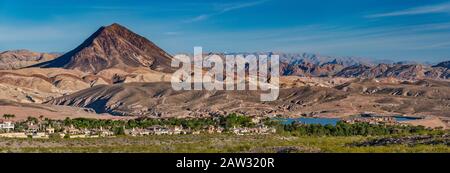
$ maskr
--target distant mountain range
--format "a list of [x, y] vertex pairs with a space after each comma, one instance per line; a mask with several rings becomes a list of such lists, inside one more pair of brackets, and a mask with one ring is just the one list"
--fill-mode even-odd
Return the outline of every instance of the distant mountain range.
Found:
[[[61, 56], [54, 53], [41, 53], [25, 50], [7, 51], [0, 53], [0, 69], [16, 69], [29, 66], [40, 67], [61, 67], [69, 69], [78, 69], [87, 72], [98, 72], [106, 69], [113, 68], [126, 69], [130, 67], [144, 67], [165, 72], [175, 70], [170, 67], [171, 56], [151, 42], [138, 36], [127, 29], [115, 24], [110, 26], [101, 28], [81, 45], [72, 51]], [[280, 56], [281, 66], [280, 73], [285, 76], [320, 77], [343, 77], [366, 78], [396, 77], [402, 79], [418, 79], [422, 78], [443, 79], [450, 79], [450, 61], [441, 62], [435, 65], [422, 64], [415, 62], [399, 62], [378, 60], [350, 57], [339, 57], [323, 56], [307, 53], [300, 54], [278, 53], [231, 53], [235, 55], [239, 54], [248, 55], [252, 54], [257, 55], [263, 54], [268, 55], [276, 54]], [[143, 40], [136, 42], [144, 44], [136, 45], [131, 42], [125, 41], [132, 38], [139, 38]], [[110, 36], [116, 32], [123, 34], [131, 38], [126, 38], [120, 35]], [[81, 55], [84, 58], [76, 58]], [[146, 51], [152, 52], [149, 55]]]
[[[258, 58], [258, 55], [265, 55], [269, 56], [275, 54], [280, 56], [280, 74], [286, 76], [317, 77], [335, 77], [358, 78], [377, 78], [392, 77], [402, 79], [421, 79], [425, 78], [436, 79], [450, 79], [449, 61], [442, 62], [434, 66], [427, 63], [423, 64], [412, 61], [402, 61], [398, 62], [386, 60], [373, 60], [364, 58], [352, 57], [341, 57], [323, 56], [315, 54], [305, 53], [300, 54], [265, 52], [258, 53], [229, 53], [226, 55], [254, 55]], [[225, 53], [205, 53], [205, 57], [212, 54], [217, 54], [224, 57]]]

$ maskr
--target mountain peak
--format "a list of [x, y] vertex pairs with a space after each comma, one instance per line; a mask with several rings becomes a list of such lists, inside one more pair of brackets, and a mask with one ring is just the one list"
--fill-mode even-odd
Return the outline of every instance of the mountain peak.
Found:
[[123, 26], [117, 23], [113, 23], [110, 25], [106, 27], [123, 27]]
[[127, 28], [117, 23], [113, 23], [110, 25], [106, 26], [102, 26], [100, 29], [100, 30], [111, 31], [130, 31]]
[[40, 67], [60, 67], [70, 69], [77, 69], [82, 71], [96, 73], [102, 70], [110, 68], [119, 68], [125, 70], [132, 68], [137, 68], [141, 67], [164, 72], [170, 72], [174, 70], [170, 67], [171, 60], [171, 56], [152, 42], [145, 38], [133, 32], [120, 24], [114, 23], [108, 26], [102, 26], [94, 33], [75, 49], [52, 61], [36, 65]]

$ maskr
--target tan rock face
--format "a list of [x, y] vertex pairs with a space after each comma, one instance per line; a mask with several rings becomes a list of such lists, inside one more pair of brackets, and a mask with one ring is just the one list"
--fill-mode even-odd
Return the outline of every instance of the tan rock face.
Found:
[[354, 80], [353, 78], [348, 78], [332, 77], [334, 78], [328, 77], [321, 78], [313, 77], [308, 77], [288, 76], [284, 76], [280, 77], [280, 87], [283, 88], [292, 88], [305, 86], [309, 86], [324, 87], [331, 88], [345, 83]]
[[27, 103], [29, 102], [40, 103], [47, 100], [77, 91], [88, 88], [90, 86], [83, 81], [73, 76], [76, 74], [70, 75], [67, 74], [71, 72], [62, 73], [53, 77], [54, 72], [48, 72], [53, 70], [48, 68], [47, 72], [37, 68], [35, 72], [33, 69], [25, 69], [27, 70], [0, 71], [0, 84], [2, 84], [5, 89], [2, 94], [3, 98], [4, 99]]
[[55, 54], [43, 53], [34, 52], [27, 50], [17, 50], [13, 51], [5, 51], [0, 53], [0, 70], [17, 69], [33, 65], [51, 60], [52, 60], [60, 56], [59, 54]]
[[[169, 74], [142, 68], [129, 69], [130, 73], [119, 69], [107, 69], [100, 72], [96, 75], [82, 72], [77, 70], [72, 70], [56, 68], [24, 68], [26, 69], [14, 70], [0, 70], [0, 82], [5, 90], [1, 92], [1, 99], [12, 100], [17, 102], [30, 103], [40, 103], [47, 100], [69, 94], [98, 85], [110, 85], [114, 83], [147, 82], [153, 82], [170, 81], [171, 75]], [[122, 80], [115, 80], [119, 77]]]
[[16, 102], [27, 103], [40, 103], [46, 100], [48, 98], [61, 96], [59, 94], [47, 93], [43, 92], [39, 92], [35, 90], [26, 88], [19, 87], [11, 85], [5, 84], [0, 84], [0, 100], [7, 100]]

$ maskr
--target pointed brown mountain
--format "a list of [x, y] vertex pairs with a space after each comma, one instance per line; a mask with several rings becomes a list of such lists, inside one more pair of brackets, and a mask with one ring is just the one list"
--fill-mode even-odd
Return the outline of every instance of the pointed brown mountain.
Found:
[[48, 68], [54, 67], [56, 68], [77, 69], [86, 72], [90, 72], [95, 73], [108, 68], [119, 68], [126, 71], [129, 69], [137, 67], [143, 67], [162, 72], [172, 72], [173, 70], [170, 65], [171, 61], [171, 56], [152, 42], [145, 38], [137, 34], [118, 24], [114, 23], [112, 25], [100, 28], [80, 45], [76, 48], [60, 57], [50, 61], [36, 65], [34, 66]]

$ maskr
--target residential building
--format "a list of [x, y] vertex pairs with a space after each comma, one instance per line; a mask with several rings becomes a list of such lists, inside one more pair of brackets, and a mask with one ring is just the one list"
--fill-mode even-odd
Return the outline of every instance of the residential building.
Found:
[[13, 123], [8, 121], [9, 122], [0, 122], [0, 129], [4, 129], [8, 131], [11, 130], [13, 130], [15, 127]]

